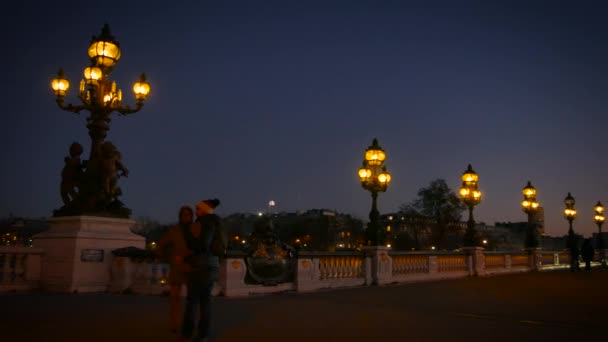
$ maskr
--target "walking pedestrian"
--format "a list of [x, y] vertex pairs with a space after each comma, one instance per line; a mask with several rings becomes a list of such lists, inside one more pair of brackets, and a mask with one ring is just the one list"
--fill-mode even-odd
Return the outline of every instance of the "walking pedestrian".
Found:
[[594, 254], [595, 252], [590, 238], [586, 238], [583, 242], [582, 249], [581, 247], [581, 252], [583, 260], [585, 263], [585, 270], [590, 272], [591, 268], [591, 261], [593, 260]]

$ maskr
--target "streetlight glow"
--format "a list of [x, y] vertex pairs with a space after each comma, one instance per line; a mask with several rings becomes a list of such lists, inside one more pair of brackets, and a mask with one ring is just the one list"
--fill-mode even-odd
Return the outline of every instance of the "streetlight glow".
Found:
[[602, 227], [605, 219], [604, 212], [605, 209], [599, 200], [594, 208], [595, 212], [594, 220], [598, 228], [598, 246], [600, 257], [600, 262], [602, 267], [606, 267], [606, 260], [604, 248], [603, 244]]
[[569, 192], [564, 200], [565, 207], [564, 216], [567, 220], [569, 224], [569, 227], [567, 241], [567, 246], [570, 250], [571, 255], [570, 260], [570, 267], [572, 271], [579, 269], [578, 262], [578, 257], [577, 253], [572, 253], [578, 249], [578, 244], [576, 236], [573, 229], [573, 221], [576, 217], [576, 211], [574, 208], [575, 200]]
[[362, 187], [370, 192], [372, 196], [372, 208], [369, 215], [370, 221], [368, 227], [368, 233], [369, 241], [374, 245], [382, 245], [381, 236], [384, 232], [380, 232], [381, 228], [379, 222], [379, 213], [377, 209], [377, 196], [379, 192], [385, 192], [391, 180], [391, 176], [387, 169], [383, 164], [386, 158], [386, 153], [378, 144], [377, 139], [373, 139], [372, 145], [367, 148], [364, 154], [364, 159], [362, 163], [362, 167], [358, 169], [357, 173], [359, 177]]
[[468, 219], [464, 242], [466, 246], [475, 246], [478, 242], [475, 230], [475, 223], [473, 217], [473, 207], [481, 202], [482, 195], [481, 191], [477, 187], [477, 183], [479, 178], [476, 172], [471, 167], [470, 163], [462, 176], [462, 186], [459, 191], [462, 200], [469, 210], [469, 219]]
[[526, 186], [522, 189], [522, 193], [525, 199], [522, 202], [522, 209], [527, 215], [528, 221], [527, 234], [525, 240], [525, 248], [535, 248], [539, 247], [540, 242], [538, 236], [538, 231], [536, 227], [536, 223], [534, 221], [534, 216], [538, 211], [540, 204], [536, 201], [536, 197], [537, 191], [532, 185], [530, 181], [528, 181]]

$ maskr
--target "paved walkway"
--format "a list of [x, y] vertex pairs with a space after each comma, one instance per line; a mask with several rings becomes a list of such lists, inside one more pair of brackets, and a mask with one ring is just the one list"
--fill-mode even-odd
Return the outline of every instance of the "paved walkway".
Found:
[[[608, 341], [608, 270], [595, 269], [590, 272], [571, 273], [566, 271], [521, 274], [377, 287], [343, 289], [304, 294], [289, 293], [243, 298], [215, 298], [214, 319], [215, 341], [438, 341], [576, 341], [593, 337]], [[19, 294], [0, 294], [0, 341], [30, 341], [174, 341], [176, 337], [167, 331], [167, 297], [130, 295], [86, 294]]]

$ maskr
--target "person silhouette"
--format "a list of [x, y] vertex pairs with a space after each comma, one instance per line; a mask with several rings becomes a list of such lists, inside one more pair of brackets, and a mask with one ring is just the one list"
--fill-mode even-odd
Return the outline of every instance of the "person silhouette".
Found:
[[594, 252], [595, 252], [590, 238], [586, 238], [583, 242], [582, 249], [581, 247], [581, 252], [583, 260], [585, 263], [585, 270], [590, 272], [591, 268], [591, 260], [592, 262], [594, 256]]
[[570, 268], [571, 272], [578, 271], [580, 271], [579, 260], [580, 250], [579, 252], [578, 241], [577, 236], [573, 234], [569, 234], [568, 238], [567, 247], [570, 251], [570, 257], [571, 255], [570, 264]]
[[178, 217], [179, 223], [171, 227], [161, 238], [156, 245], [155, 252], [157, 257], [169, 260], [170, 268], [168, 280], [170, 288], [169, 296], [170, 300], [169, 317], [170, 331], [176, 333], [179, 327], [181, 312], [181, 287], [187, 283], [187, 274], [191, 269], [184, 261], [184, 257], [190, 254], [183, 232], [184, 229], [190, 229], [190, 225], [192, 224], [194, 215], [193, 210], [190, 206], [182, 206], [179, 211]]

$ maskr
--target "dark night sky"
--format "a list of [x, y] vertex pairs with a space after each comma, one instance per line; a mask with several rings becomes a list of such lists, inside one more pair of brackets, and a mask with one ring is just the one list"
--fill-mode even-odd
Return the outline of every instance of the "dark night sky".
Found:
[[366, 148], [375, 136], [388, 153], [387, 165], [394, 178], [388, 191], [379, 197], [380, 212], [390, 212], [414, 198], [418, 189], [441, 177], [455, 190], [468, 163], [479, 173], [484, 200], [475, 210], [477, 219], [485, 222], [526, 220], [520, 206], [522, 187], [531, 179], [545, 208], [547, 234], [561, 235], [567, 232], [567, 222], [562, 218], [563, 200], [569, 190], [577, 200], [578, 217], [574, 229], [588, 236], [594, 230], [593, 206], [598, 199], [608, 205], [608, 188], [605, 132], [608, 122], [608, 8], [600, 1], [419, 1], [216, 1], [134, 2], [125, 4], [83, 1], [13, 3], [20, 9], [2, 12], [4, 82], [2, 82], [0, 215], [47, 216], [62, 203], [59, 194], [60, 173], [69, 144], [76, 139], [88, 149], [90, 143], [85, 126], [86, 113], [79, 116], [58, 109], [48, 84], [61, 66], [73, 85], [68, 100], [76, 102], [77, 85], [88, 62], [86, 51], [89, 41], [107, 21], [121, 46], [122, 57], [112, 75], [124, 92], [125, 103], [134, 104], [131, 85], [144, 70], [153, 89], [143, 111], [128, 117], [113, 116], [108, 139], [117, 145], [131, 174], [121, 181], [124, 202], [134, 211], [133, 217], [147, 216], [165, 222], [175, 222], [177, 207], [210, 197], [223, 199], [219, 214], [265, 210], [268, 200], [276, 200], [278, 210], [291, 211], [314, 208], [329, 208], [366, 218], [372, 199], [360, 186], [356, 174]]

